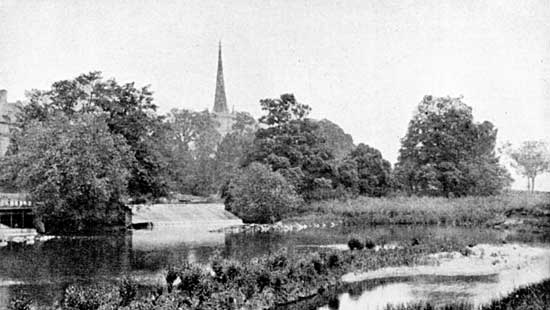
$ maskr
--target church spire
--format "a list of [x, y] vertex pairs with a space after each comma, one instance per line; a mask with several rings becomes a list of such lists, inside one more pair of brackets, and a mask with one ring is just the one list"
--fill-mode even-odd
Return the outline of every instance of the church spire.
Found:
[[229, 111], [227, 105], [227, 103], [225, 91], [223, 74], [222, 57], [221, 41], [219, 42], [218, 59], [218, 66], [217, 71], [216, 86], [214, 103], [213, 112], [222, 113], [228, 113]]

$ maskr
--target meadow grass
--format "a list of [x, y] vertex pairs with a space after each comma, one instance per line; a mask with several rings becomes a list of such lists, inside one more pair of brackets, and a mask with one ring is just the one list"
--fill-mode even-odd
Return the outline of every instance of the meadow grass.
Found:
[[373, 225], [386, 224], [411, 224], [469, 226], [483, 226], [501, 223], [513, 214], [528, 215], [535, 217], [550, 215], [550, 193], [530, 193], [518, 191], [510, 191], [497, 196], [452, 198], [403, 196], [375, 198], [371, 197], [359, 197], [345, 201], [336, 200], [312, 202], [303, 207], [298, 214], [287, 220], [342, 219], [353, 224], [369, 224]]

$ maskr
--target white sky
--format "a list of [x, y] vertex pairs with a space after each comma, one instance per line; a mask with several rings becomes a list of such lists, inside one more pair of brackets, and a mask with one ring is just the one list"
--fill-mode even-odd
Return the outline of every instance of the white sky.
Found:
[[[330, 1], [326, 0], [234, 1], [153, 1], [76, 0], [36, 1], [0, 0], [0, 87], [8, 90], [9, 101], [24, 99], [24, 91], [32, 88], [47, 89], [54, 81], [76, 77], [79, 73], [95, 70], [103, 71], [105, 77], [114, 77], [120, 82], [134, 81], [139, 85], [151, 84], [161, 113], [174, 108], [205, 109], [213, 106], [218, 39], [222, 39], [225, 82], [229, 106], [259, 116], [259, 99], [274, 97], [287, 92], [294, 93], [300, 102], [312, 105], [314, 118], [327, 118], [337, 123], [354, 136], [355, 143], [364, 142], [377, 148], [392, 162], [396, 161], [400, 138], [404, 135], [413, 110], [424, 95], [453, 96], [464, 95], [464, 102], [472, 106], [477, 121], [490, 120], [499, 130], [499, 140], [515, 143], [533, 139], [550, 141], [550, 0], [507, 1], [449, 0], [417, 1]], [[550, 190], [550, 176], [538, 179], [538, 188]], [[516, 187], [524, 188], [527, 181], [517, 178]]]

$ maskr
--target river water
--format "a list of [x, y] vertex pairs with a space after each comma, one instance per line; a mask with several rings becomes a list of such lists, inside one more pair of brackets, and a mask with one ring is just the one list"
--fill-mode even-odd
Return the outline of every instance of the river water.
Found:
[[[146, 230], [137, 230], [118, 235], [58, 238], [29, 245], [13, 244], [0, 248], [0, 308], [5, 308], [11, 298], [18, 295], [25, 294], [33, 296], [36, 303], [40, 305], [52, 305], [55, 300], [59, 300], [64, 289], [69, 283], [118, 279], [127, 275], [141, 279], [145, 284], [161, 283], [167, 267], [177, 265], [184, 261], [206, 263], [214, 253], [240, 260], [276, 251], [283, 247], [293, 250], [306, 249], [313, 246], [346, 243], [351, 235], [369, 236], [376, 241], [388, 243], [416, 238], [449, 238], [458, 237], [475, 242], [494, 242], [506, 237], [503, 231], [433, 227], [412, 227], [404, 226], [382, 227], [338, 227], [333, 228], [313, 229], [287, 233], [247, 233], [233, 234], [221, 232], [210, 232], [200, 227], [183, 228], [169, 227]], [[434, 296], [441, 293], [436, 288], [445, 288], [441, 279], [427, 278], [417, 278], [412, 281], [401, 281], [367, 287], [354, 294], [344, 293], [340, 295], [340, 309], [368, 309], [368, 303], [360, 300], [372, 300], [372, 294], [376, 293], [377, 299], [382, 300], [384, 295], [395, 296], [395, 292], [403, 292], [403, 301], [413, 299], [420, 286], [425, 290], [421, 294]], [[462, 279], [468, 282], [452, 281], [455, 285], [480, 285], [493, 283], [499, 279], [490, 278]]]

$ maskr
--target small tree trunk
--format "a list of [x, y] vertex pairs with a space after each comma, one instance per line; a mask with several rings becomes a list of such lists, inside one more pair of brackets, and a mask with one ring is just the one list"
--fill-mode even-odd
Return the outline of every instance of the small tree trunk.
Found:
[[533, 176], [531, 180], [532, 184], [531, 185], [531, 192], [534, 193], [535, 189], [535, 177]]

